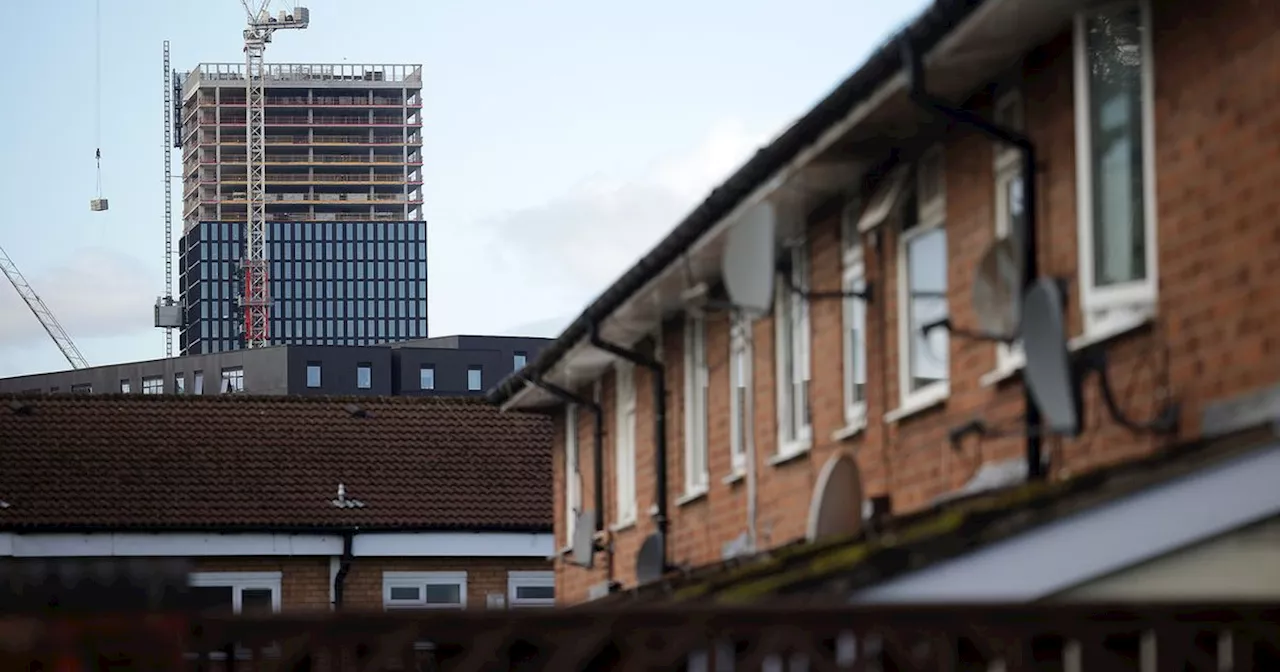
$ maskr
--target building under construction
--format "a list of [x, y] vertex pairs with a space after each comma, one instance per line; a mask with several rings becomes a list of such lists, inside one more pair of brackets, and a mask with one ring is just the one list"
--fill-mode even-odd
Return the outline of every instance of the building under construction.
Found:
[[[427, 287], [426, 226], [422, 213], [422, 68], [418, 65], [343, 64], [269, 64], [264, 66], [266, 235], [270, 297], [270, 343], [303, 345], [362, 345], [427, 336]], [[240, 348], [243, 343], [243, 240], [248, 210], [245, 64], [204, 63], [175, 82], [176, 143], [183, 148], [183, 235], [179, 247], [180, 285], [184, 315], [180, 341], [182, 354], [201, 354]]]

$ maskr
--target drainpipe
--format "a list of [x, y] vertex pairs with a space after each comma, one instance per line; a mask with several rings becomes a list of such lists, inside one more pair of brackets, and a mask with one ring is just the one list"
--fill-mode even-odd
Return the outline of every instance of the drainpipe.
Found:
[[590, 342], [592, 346], [635, 364], [649, 369], [653, 374], [655, 452], [656, 512], [653, 518], [662, 541], [664, 570], [669, 565], [667, 561], [668, 549], [667, 536], [668, 528], [667, 485], [667, 457], [665, 403], [666, 395], [665, 370], [662, 363], [652, 358], [603, 340], [598, 334], [598, 326], [593, 324], [590, 331]]
[[344, 594], [345, 579], [350, 570], [353, 557], [353, 546], [354, 530], [349, 530], [343, 533], [343, 551], [340, 566], [333, 580], [333, 605], [334, 611], [342, 607]]
[[[944, 118], [975, 129], [993, 139], [1016, 147], [1022, 155], [1022, 173], [1025, 225], [1021, 232], [1023, 264], [1021, 282], [1024, 291], [1032, 286], [1038, 276], [1037, 241], [1036, 154], [1034, 144], [1026, 135], [1013, 129], [996, 124], [971, 111], [951, 106], [948, 102], [928, 94], [922, 58], [905, 32], [900, 40], [903, 61], [908, 73], [910, 98], [918, 106]], [[1026, 421], [1029, 431], [1026, 437], [1026, 456], [1029, 480], [1044, 480], [1046, 473], [1042, 460], [1042, 444], [1038, 429], [1041, 423], [1040, 412], [1031, 395], [1030, 388], [1024, 383], [1022, 387]]]
[[[603, 454], [603, 410], [599, 403], [581, 396], [546, 380], [538, 375], [523, 375], [526, 381], [545, 390], [563, 401], [587, 408], [593, 415], [593, 503], [596, 513], [594, 522], [595, 532], [600, 534], [604, 529], [604, 500], [603, 489], [604, 485]], [[602, 545], [593, 550], [603, 550], [606, 555], [606, 578], [612, 584], [614, 568], [613, 544]]]
[[754, 325], [751, 319], [740, 318], [739, 327], [742, 331], [741, 346], [745, 351], [746, 361], [753, 370], [746, 389], [743, 412], [746, 420], [743, 440], [746, 454], [747, 474], [747, 527], [749, 552], [755, 553], [757, 549], [758, 488], [757, 477], [755, 431], [754, 346]]

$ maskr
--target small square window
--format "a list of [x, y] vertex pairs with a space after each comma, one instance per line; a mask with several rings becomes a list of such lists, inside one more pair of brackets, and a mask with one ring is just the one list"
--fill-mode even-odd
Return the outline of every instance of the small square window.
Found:
[[554, 573], [545, 571], [510, 571], [508, 577], [508, 603], [512, 608], [531, 607], [555, 607]]
[[131, 381], [128, 379], [121, 379], [119, 385], [119, 389], [120, 393], [127, 394], [131, 393]]
[[482, 367], [478, 366], [469, 366], [467, 377], [469, 391], [478, 391], [482, 390]]
[[306, 384], [308, 388], [317, 388], [321, 387], [321, 366], [319, 362], [308, 362], [306, 370], [307, 380]]
[[371, 389], [372, 368], [370, 363], [359, 363], [357, 369], [357, 388], [362, 389]]
[[422, 365], [420, 368], [420, 390], [435, 390], [435, 370], [433, 365]]
[[527, 354], [523, 352], [514, 352], [513, 365], [515, 371], [523, 370], [527, 363]]

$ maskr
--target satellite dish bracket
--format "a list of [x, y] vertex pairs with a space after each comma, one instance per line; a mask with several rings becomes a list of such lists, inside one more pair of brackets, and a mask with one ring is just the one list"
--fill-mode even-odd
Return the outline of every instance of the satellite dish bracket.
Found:
[[997, 342], [1010, 345], [1017, 341], [1017, 336], [1000, 334], [978, 330], [970, 330], [955, 327], [949, 318], [944, 318], [939, 320], [925, 324], [920, 327], [921, 332], [927, 336], [929, 332], [939, 328], [945, 329], [951, 334], [965, 339], [989, 342]]
[[1167, 400], [1153, 419], [1145, 421], [1134, 420], [1124, 413], [1115, 398], [1107, 371], [1108, 358], [1103, 344], [1095, 344], [1084, 349], [1076, 355], [1075, 361], [1078, 384], [1082, 384], [1085, 377], [1094, 372], [1098, 377], [1104, 403], [1113, 420], [1127, 429], [1140, 433], [1171, 434], [1177, 432], [1180, 415], [1180, 404], [1174, 400]]
[[868, 303], [872, 301], [874, 285], [871, 281], [865, 282], [865, 288], [860, 291], [811, 291], [798, 286], [794, 281], [791, 271], [791, 264], [784, 260], [777, 265], [776, 269], [783, 278], [788, 288], [791, 292], [811, 301], [818, 300], [823, 300], [856, 298]]

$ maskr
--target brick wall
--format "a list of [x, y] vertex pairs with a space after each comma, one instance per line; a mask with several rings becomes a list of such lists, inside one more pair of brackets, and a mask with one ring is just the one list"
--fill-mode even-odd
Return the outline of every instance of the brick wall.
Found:
[[[1154, 31], [1158, 313], [1152, 325], [1116, 338], [1108, 347], [1111, 377], [1125, 412], [1137, 418], [1151, 417], [1163, 378], [1184, 407], [1177, 438], [1136, 435], [1115, 424], [1103, 408], [1096, 382], [1085, 385], [1086, 431], [1079, 439], [1045, 441], [1053, 462], [1051, 478], [1063, 478], [1147, 453], [1169, 442], [1195, 437], [1205, 403], [1280, 382], [1280, 291], [1270, 276], [1280, 261], [1280, 93], [1280, 3], [1230, 0], [1212, 3], [1175, 0], [1155, 4]], [[1022, 455], [1022, 438], [970, 439], [953, 450], [947, 430], [976, 416], [996, 425], [1016, 424], [1023, 410], [1020, 376], [985, 385], [981, 379], [996, 366], [994, 345], [950, 339], [950, 395], [943, 405], [889, 423], [883, 417], [898, 406], [898, 236], [892, 225], [863, 240], [866, 274], [877, 290], [868, 310], [868, 424], [861, 433], [840, 441], [832, 437], [843, 425], [842, 309], [838, 301], [811, 302], [813, 447], [806, 455], [774, 466], [768, 463], [777, 446], [774, 325], [766, 318], [754, 325], [753, 387], [756, 401], [754, 424], [759, 482], [757, 528], [761, 548], [802, 538], [817, 473], [831, 456], [842, 451], [856, 457], [866, 496], [890, 494], [895, 514], [918, 509], [967, 481], [982, 463]], [[1082, 333], [1079, 292], [1072, 34], [1066, 25], [1062, 33], [1030, 53], [1012, 79], [1021, 81], [1027, 131], [1039, 150], [1037, 215], [1040, 272], [1070, 280], [1069, 332]], [[722, 546], [746, 530], [745, 483], [722, 483], [729, 470], [729, 324], [720, 315], [709, 320], [711, 486], [707, 496], [677, 507], [675, 501], [683, 492], [683, 340], [679, 319], [662, 328], [663, 353], [668, 379], [668, 443], [671, 513], [670, 558], [682, 566], [718, 561]], [[965, 129], [953, 127], [945, 137], [949, 300], [952, 319], [957, 325], [974, 325], [969, 286], [979, 257], [994, 238], [995, 194], [992, 142]], [[642, 539], [655, 529], [646, 513], [653, 502], [652, 400], [649, 373], [637, 368], [639, 523], [609, 536], [614, 549], [611, 574], [606, 553], [590, 571], [556, 560], [558, 594], [565, 603], [585, 600], [589, 587], [610, 577], [634, 586], [634, 557]], [[841, 285], [838, 207], [810, 225], [811, 288], [832, 291]], [[602, 385], [605, 422], [606, 521], [613, 521], [613, 379], [606, 375]], [[592, 506], [591, 417], [582, 412], [578, 429], [584, 505]], [[564, 491], [563, 424], [561, 415], [556, 442], [557, 527], [563, 545]], [[968, 106], [989, 112], [989, 99], [982, 93]]]

